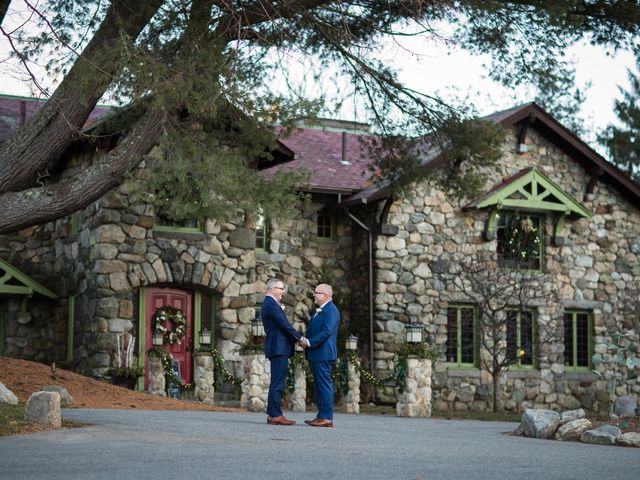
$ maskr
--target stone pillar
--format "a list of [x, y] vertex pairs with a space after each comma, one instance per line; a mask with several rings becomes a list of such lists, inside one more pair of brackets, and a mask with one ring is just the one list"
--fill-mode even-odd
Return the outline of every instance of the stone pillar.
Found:
[[[300, 362], [295, 362], [295, 370], [294, 391], [291, 396], [288, 406], [288, 409], [296, 412], [306, 412], [306, 378], [304, 368]], [[291, 363], [302, 354], [296, 353], [289, 361]]]
[[403, 417], [431, 417], [431, 399], [432, 395], [431, 384], [432, 360], [428, 359], [421, 359], [409, 357], [407, 360], [407, 373], [406, 388], [402, 394], [397, 393], [397, 403], [396, 405], [397, 415]]
[[214, 362], [212, 354], [208, 352], [199, 352], [194, 355], [195, 361], [195, 373], [194, 377], [195, 391], [196, 398], [199, 402], [210, 405], [214, 405], [214, 395], [215, 391], [214, 384]]
[[161, 358], [157, 357], [149, 357], [149, 393], [155, 395], [166, 396], [166, 385], [165, 372], [163, 367]]
[[243, 378], [242, 387], [241, 406], [253, 412], [266, 412], [270, 375], [270, 363], [261, 352], [242, 356], [242, 366]]
[[347, 372], [348, 390], [344, 400], [345, 412], [359, 414], [360, 390], [360, 374], [353, 362], [347, 359]]

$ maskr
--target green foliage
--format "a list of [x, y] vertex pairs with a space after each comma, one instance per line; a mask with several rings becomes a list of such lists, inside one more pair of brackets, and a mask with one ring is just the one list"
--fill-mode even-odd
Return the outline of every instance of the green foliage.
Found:
[[506, 137], [506, 131], [500, 126], [492, 122], [480, 120], [468, 120], [452, 119], [445, 124], [439, 134], [439, 139], [442, 151], [443, 166], [437, 169], [433, 177], [435, 181], [439, 185], [453, 197], [458, 199], [475, 197], [481, 193], [488, 178], [488, 172], [500, 158], [502, 154], [501, 150]]
[[267, 179], [250, 163], [265, 153], [274, 137], [257, 128], [252, 131], [241, 130], [239, 134], [255, 140], [246, 140], [240, 149], [223, 145], [216, 135], [202, 131], [188, 131], [188, 126], [199, 128], [196, 124], [180, 124], [175, 130], [164, 135], [160, 143], [161, 156], [153, 163], [150, 172], [139, 182], [135, 183], [132, 192], [136, 197], [154, 204], [159, 215], [172, 220], [214, 218], [221, 221], [237, 218], [241, 211], [252, 212], [267, 211], [272, 219], [292, 218], [306, 198], [297, 192], [298, 187], [306, 183], [304, 171], [297, 174], [277, 174]]
[[264, 337], [258, 337], [254, 335], [250, 332], [247, 332], [244, 342], [239, 345], [235, 350], [237, 352], [244, 355], [257, 353], [264, 352]]
[[599, 136], [599, 142], [607, 148], [611, 161], [620, 168], [628, 175], [640, 182], [640, 58], [636, 63], [636, 68], [639, 73], [634, 73], [628, 69], [628, 77], [631, 87], [628, 91], [619, 86], [622, 99], [616, 100], [614, 109], [621, 126], [611, 125]]
[[403, 393], [406, 387], [407, 373], [407, 359], [410, 357], [415, 357], [421, 359], [428, 359], [435, 361], [438, 357], [439, 352], [436, 346], [430, 347], [424, 343], [420, 343], [418, 344], [408, 344], [402, 347], [400, 351], [396, 353], [394, 360], [395, 363], [393, 375], [393, 379], [396, 387], [399, 393]]

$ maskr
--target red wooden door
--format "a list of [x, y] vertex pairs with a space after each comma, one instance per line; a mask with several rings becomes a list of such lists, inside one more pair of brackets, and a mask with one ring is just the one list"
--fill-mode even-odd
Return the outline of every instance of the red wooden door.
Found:
[[[152, 318], [156, 310], [164, 306], [171, 306], [180, 309], [186, 317], [186, 333], [181, 342], [172, 344], [166, 343], [161, 347], [169, 352], [178, 364], [181, 378], [184, 383], [191, 383], [193, 379], [192, 367], [193, 363], [193, 314], [192, 310], [193, 300], [193, 293], [189, 291], [166, 288], [148, 288], [145, 294], [145, 310], [146, 314], [145, 323], [145, 351], [152, 347]], [[148, 389], [148, 358], [145, 367], [145, 389]], [[167, 322], [167, 329], [173, 329], [171, 322]]]

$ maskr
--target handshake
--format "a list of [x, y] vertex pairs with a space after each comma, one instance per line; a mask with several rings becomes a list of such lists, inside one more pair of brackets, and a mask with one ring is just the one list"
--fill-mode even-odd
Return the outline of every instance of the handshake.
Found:
[[304, 349], [308, 348], [310, 345], [309, 341], [306, 337], [302, 336], [300, 340], [297, 342], [297, 346], [298, 345]]

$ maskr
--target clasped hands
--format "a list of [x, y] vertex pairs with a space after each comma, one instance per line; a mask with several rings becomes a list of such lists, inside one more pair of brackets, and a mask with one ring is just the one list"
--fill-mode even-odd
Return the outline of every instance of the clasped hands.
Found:
[[300, 340], [297, 343], [298, 345], [304, 349], [308, 348], [310, 345], [309, 341], [306, 337], [302, 336]]

